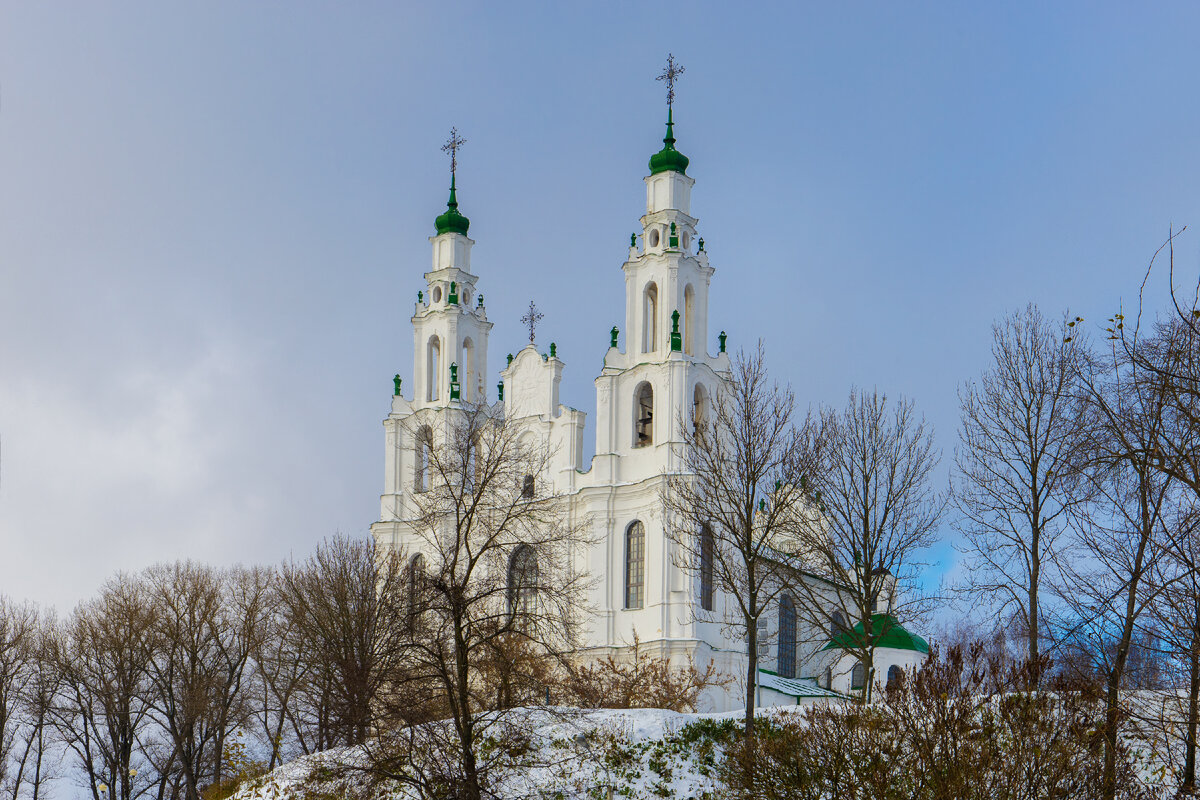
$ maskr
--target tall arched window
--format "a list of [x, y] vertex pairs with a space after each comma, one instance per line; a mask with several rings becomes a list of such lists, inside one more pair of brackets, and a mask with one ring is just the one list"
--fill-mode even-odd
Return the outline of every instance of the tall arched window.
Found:
[[890, 690], [897, 688], [902, 684], [903, 678], [903, 672], [898, 665], [892, 665], [888, 670], [886, 688]]
[[781, 599], [779, 609], [779, 639], [777, 672], [779, 676], [787, 678], [795, 678], [796, 634], [796, 614], [793, 602], [790, 595], [784, 594]]
[[831, 636], [835, 637], [841, 633], [845, 632], [848, 628], [845, 617], [840, 610], [835, 610], [831, 616]]
[[653, 414], [654, 410], [653, 389], [647, 381], [638, 386], [635, 394], [634, 413], [634, 429], [635, 433], [634, 442], [635, 448], [653, 444]]
[[866, 681], [866, 671], [864, 665], [860, 662], [856, 662], [852, 670], [851, 677], [851, 690], [860, 690], [864, 688]]
[[426, 492], [430, 487], [430, 475], [432, 451], [432, 429], [428, 426], [422, 426], [418, 432], [416, 442], [414, 488], [415, 492]]
[[411, 559], [408, 569], [408, 624], [410, 632], [415, 628], [419, 620], [421, 610], [426, 607], [428, 600], [425, 594], [427, 590], [425, 560], [423, 555], [418, 553]]
[[700, 604], [702, 609], [708, 611], [714, 610], [714, 571], [715, 545], [713, 532], [706, 523], [701, 529], [699, 546], [700, 556]]
[[684, 317], [683, 324], [684, 352], [689, 355], [695, 355], [695, 291], [690, 283], [684, 290]]
[[507, 583], [509, 611], [515, 616], [528, 618], [535, 609], [539, 575], [536, 554], [532, 547], [525, 544], [517, 546], [510, 558]]
[[643, 347], [642, 352], [647, 353], [654, 352], [659, 348], [658, 335], [658, 294], [656, 284], [652, 282], [645, 287], [644, 294]]
[[625, 609], [639, 609], [643, 607], [644, 599], [645, 559], [645, 536], [643, 524], [639, 521], [633, 521], [626, 530]]
[[701, 428], [707, 420], [708, 408], [708, 399], [707, 392], [702, 384], [698, 383], [694, 388], [692, 413], [693, 433], [700, 433]]
[[468, 337], [463, 340], [463, 373], [460, 382], [460, 397], [466, 401], [473, 401], [476, 395], [478, 380], [476, 373], [474, 346], [472, 340]]
[[439, 392], [441, 375], [441, 348], [439, 338], [435, 335], [429, 339], [428, 346], [426, 377], [427, 387], [427, 401], [433, 401], [438, 400], [440, 396]]

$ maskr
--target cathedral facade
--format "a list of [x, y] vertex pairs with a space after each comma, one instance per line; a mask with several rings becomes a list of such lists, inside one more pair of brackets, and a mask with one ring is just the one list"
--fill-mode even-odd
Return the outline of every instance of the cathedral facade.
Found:
[[[663, 148], [651, 157], [645, 183], [645, 211], [623, 267], [625, 286], [624, 348], [616, 327], [595, 384], [594, 456], [584, 464], [585, 413], [560, 403], [559, 387], [564, 365], [553, 349], [543, 355], [531, 341], [501, 368], [496, 412], [538, 436], [552, 454], [548, 470], [537, 481], [568, 502], [571, 519], [588, 521], [593, 542], [586, 567], [593, 579], [589, 606], [597, 610], [586, 633], [586, 652], [603, 656], [628, 647], [636, 634], [643, 646], [680, 664], [690, 657], [702, 670], [710, 662], [732, 679], [727, 687], [708, 692], [702, 711], [739, 708], [745, 696], [746, 648], [720, 621], [721, 597], [713, 598], [694, 571], [681, 570], [666, 531], [662, 497], [667, 475], [682, 470], [683, 426], [703, 417], [730, 374], [724, 334], [709, 330], [708, 304], [714, 272], [690, 207], [694, 179], [686, 174], [688, 159], [676, 148], [670, 109]], [[464, 404], [487, 402], [489, 321], [476, 276], [472, 272], [469, 221], [459, 212], [453, 178], [447, 211], [437, 218], [430, 267], [412, 318], [414, 374], [410, 392], [402, 393], [399, 376], [385, 428], [385, 487], [373, 535], [382, 547], [413, 549], [416, 540], [408, 534], [412, 493], [422, 491], [421, 446], [409, 423], [414, 416], [450, 413]], [[831, 631], [797, 631], [798, 617], [781, 603], [763, 630], [769, 646], [760, 654], [759, 701], [763, 705], [809, 702], [852, 690], [856, 677], [852, 662], [836, 644], [838, 611], [830, 608]], [[920, 663], [920, 646], [880, 653], [877, 670]]]

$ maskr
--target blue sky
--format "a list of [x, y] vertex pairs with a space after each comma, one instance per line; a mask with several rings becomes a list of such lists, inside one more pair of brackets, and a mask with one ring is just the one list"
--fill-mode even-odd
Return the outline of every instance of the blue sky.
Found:
[[[546, 314], [540, 334], [567, 361], [562, 400], [590, 413], [609, 328], [623, 319], [621, 262], [644, 201], [641, 178], [663, 135], [663, 86], [655, 81], [669, 50], [686, 66], [676, 105], [678, 147], [692, 159], [693, 207], [715, 268], [709, 329], [729, 331], [732, 348], [765, 339], [772, 370], [807, 404], [842, 403], [852, 383], [912, 397], [934, 426], [948, 464], [957, 433], [957, 385], [986, 366], [991, 320], [1030, 301], [1099, 321], [1134, 298], [1147, 261], [1172, 225], [1197, 224], [1181, 241], [1177, 262], [1191, 276], [1200, 264], [1199, 5], [1091, 3], [628, 4], [0, 3], [0, 592], [69, 608], [113, 572], [172, 558], [274, 563], [336, 531], [362, 535], [377, 515], [382, 479], [382, 426], [394, 372], [411, 375], [411, 306], [426, 266], [433, 217], [444, 207], [448, 166], [438, 148], [453, 124], [469, 139], [460, 159], [459, 197], [476, 243], [474, 262], [493, 322], [491, 365], [523, 344], [519, 318], [531, 298]], [[947, 545], [931, 580], [954, 564]]]

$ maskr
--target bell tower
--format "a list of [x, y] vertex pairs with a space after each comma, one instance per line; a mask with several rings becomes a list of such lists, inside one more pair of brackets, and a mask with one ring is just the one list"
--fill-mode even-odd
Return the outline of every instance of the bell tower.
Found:
[[697, 231], [698, 220], [690, 214], [690, 193], [695, 180], [686, 173], [690, 160], [676, 148], [673, 113], [674, 83], [683, 70], [671, 57], [660, 79], [667, 82], [668, 113], [663, 147], [649, 158], [649, 174], [645, 177], [646, 211], [640, 219], [641, 233], [632, 235], [627, 259], [623, 265], [626, 293], [624, 351], [619, 346], [619, 330], [614, 327], [602, 374], [597, 379], [597, 440], [594, 463], [598, 480], [618, 482], [644, 480], [681, 466], [679, 445], [684, 441], [683, 425], [694, 425], [703, 415], [729, 369], [723, 346], [711, 356], [708, 347], [707, 313], [710, 283], [714, 272]]
[[492, 323], [488, 322], [482, 296], [476, 290], [477, 277], [471, 273], [471, 250], [474, 242], [467, 236], [470, 220], [459, 211], [456, 195], [457, 151], [465, 142], [452, 127], [450, 138], [443, 149], [451, 155], [451, 187], [446, 211], [435, 219], [436, 234], [430, 238], [432, 249], [432, 269], [425, 274], [426, 289], [419, 293], [412, 320], [414, 335], [414, 380], [413, 409], [445, 407], [458, 402], [486, 402], [487, 348], [488, 336]]

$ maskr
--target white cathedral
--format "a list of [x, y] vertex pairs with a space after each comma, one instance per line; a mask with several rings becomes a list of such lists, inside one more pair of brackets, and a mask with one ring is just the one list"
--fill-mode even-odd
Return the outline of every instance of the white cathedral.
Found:
[[[594, 580], [589, 605], [599, 611], [587, 631], [587, 652], [603, 656], [629, 646], [636, 632], [642, 644], [680, 664], [690, 657], [702, 669], [710, 662], [733, 679], [726, 688], [710, 690], [701, 710], [719, 711], [740, 708], [745, 694], [746, 646], [698, 610], [722, 601], [703, 594], [698, 578], [676, 567], [665, 532], [661, 495], [668, 472], [681, 468], [682, 421], [702, 413], [730, 373], [723, 331], [715, 354], [709, 352], [708, 299], [714, 272], [690, 206], [694, 179], [686, 174], [689, 160], [676, 148], [670, 106], [664, 146], [650, 158], [641, 239], [632, 241], [623, 268], [626, 292], [623, 350], [615, 327], [596, 385], [595, 454], [588, 465], [583, 461], [586, 414], [560, 403], [559, 386], [564, 365], [553, 349], [543, 356], [531, 342], [501, 369], [496, 412], [536, 433], [553, 454], [550, 467], [538, 480], [568, 502], [572, 519], [590, 519], [594, 540], [587, 567]], [[486, 402], [490, 324], [471, 264], [469, 221], [458, 209], [453, 173], [447, 211], [436, 218], [431, 265], [412, 318], [414, 379], [410, 396], [402, 396], [400, 376], [385, 427], [385, 483], [380, 518], [371, 532], [382, 548], [417, 548], [405, 516], [412, 513], [411, 494], [423, 489], [417, 463], [420, 445], [407, 422], [413, 415], [452, 414], [465, 403]], [[766, 649], [759, 658], [758, 700], [761, 705], [808, 703], [860, 690], [863, 670], [837, 643], [846, 632], [843, 612], [831, 607], [829, 631], [802, 630], [792, 601], [785, 595], [769, 618]], [[922, 662], [929, 647], [897, 624], [879, 642], [875, 666], [880, 677]]]

